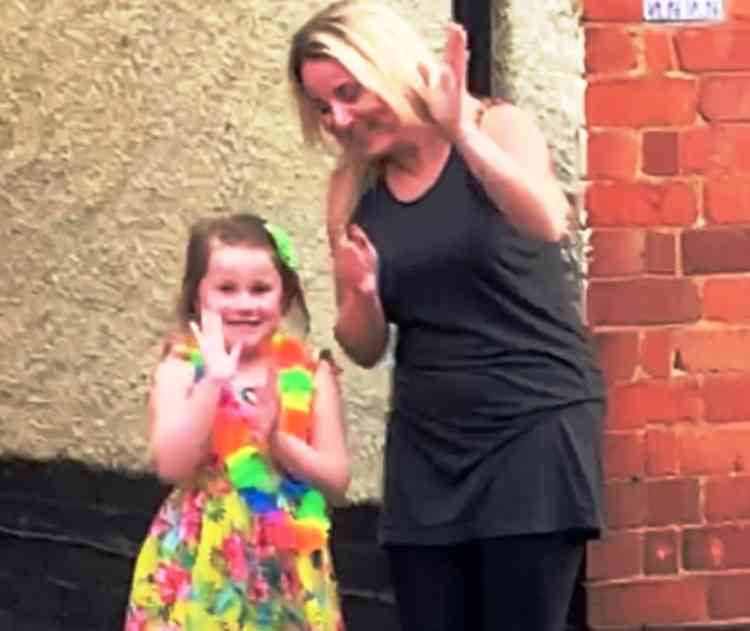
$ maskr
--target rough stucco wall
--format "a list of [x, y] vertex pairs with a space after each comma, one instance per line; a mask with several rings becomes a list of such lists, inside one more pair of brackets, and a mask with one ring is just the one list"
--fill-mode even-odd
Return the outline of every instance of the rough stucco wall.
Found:
[[[147, 467], [145, 408], [146, 383], [161, 337], [170, 325], [187, 226], [195, 217], [212, 211], [251, 209], [290, 228], [301, 250], [304, 282], [313, 317], [313, 342], [332, 347], [332, 294], [322, 218], [323, 182], [330, 160], [300, 147], [300, 134], [288, 102], [284, 68], [289, 33], [324, 2], [317, 0], [239, 0], [219, 5], [210, 0], [132, 0], [20, 0], [0, 3], [0, 233], [3, 246], [0, 281], [0, 455], [17, 454], [39, 458], [66, 456], [109, 467], [138, 470]], [[378, 496], [387, 370], [366, 373], [346, 365], [345, 383], [355, 479], [350, 497], [354, 500]], [[449, 17], [450, 1], [401, 0], [394, 3], [440, 46], [439, 22]]]
[[582, 169], [580, 157], [580, 134], [585, 124], [583, 103], [585, 84], [583, 73], [583, 35], [580, 24], [579, 0], [494, 0], [492, 12], [493, 28], [493, 88], [496, 93], [535, 113], [551, 147], [561, 178], [569, 190], [576, 190]]
[[583, 75], [584, 43], [580, 20], [582, 0], [492, 0], [493, 47], [493, 92], [535, 114], [549, 144], [558, 175], [575, 209], [573, 226], [569, 234], [569, 243], [564, 252], [571, 263], [571, 274], [578, 282], [579, 290], [586, 271], [587, 231], [581, 228], [585, 223], [585, 212], [583, 208], [581, 179], [585, 169], [585, 126], [584, 95], [586, 82]]

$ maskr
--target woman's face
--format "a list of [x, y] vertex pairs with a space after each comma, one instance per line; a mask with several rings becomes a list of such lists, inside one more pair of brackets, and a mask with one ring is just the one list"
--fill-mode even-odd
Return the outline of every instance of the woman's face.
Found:
[[334, 137], [343, 148], [371, 158], [383, 156], [392, 149], [400, 131], [401, 126], [398, 118], [391, 108], [377, 95], [360, 84], [350, 72], [334, 59], [306, 59], [301, 68], [302, 88], [318, 110], [322, 127]]

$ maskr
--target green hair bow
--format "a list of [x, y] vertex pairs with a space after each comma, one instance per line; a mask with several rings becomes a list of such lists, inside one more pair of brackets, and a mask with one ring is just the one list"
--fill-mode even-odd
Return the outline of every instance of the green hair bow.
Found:
[[289, 268], [296, 271], [298, 269], [299, 261], [291, 237], [288, 232], [279, 226], [270, 222], [265, 222], [265, 227], [273, 241], [278, 255], [282, 262]]

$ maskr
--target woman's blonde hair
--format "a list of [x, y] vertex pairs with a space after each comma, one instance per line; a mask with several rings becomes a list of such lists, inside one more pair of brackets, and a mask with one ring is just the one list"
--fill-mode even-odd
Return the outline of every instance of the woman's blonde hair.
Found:
[[[306, 60], [333, 59], [349, 71], [358, 82], [381, 98], [393, 111], [403, 125], [431, 123], [427, 101], [427, 91], [440, 75], [438, 61], [423, 38], [398, 14], [384, 5], [384, 0], [339, 0], [313, 16], [293, 35], [288, 60], [288, 76], [306, 144], [331, 144], [321, 124], [319, 111], [303, 89], [301, 71]], [[363, 185], [373, 174], [373, 165], [354, 163], [351, 156], [341, 155], [339, 169], [332, 180], [328, 206], [328, 229], [332, 244], [348, 222]]]
[[430, 81], [437, 77], [437, 61], [424, 40], [402, 17], [384, 5], [383, 0], [341, 0], [330, 5], [309, 19], [293, 36], [288, 61], [288, 74], [306, 142], [314, 145], [325, 138], [318, 110], [307, 96], [302, 85], [301, 72], [304, 62], [311, 59], [334, 59], [344, 67], [367, 89], [375, 93], [396, 113], [402, 124], [430, 121], [424, 92]]

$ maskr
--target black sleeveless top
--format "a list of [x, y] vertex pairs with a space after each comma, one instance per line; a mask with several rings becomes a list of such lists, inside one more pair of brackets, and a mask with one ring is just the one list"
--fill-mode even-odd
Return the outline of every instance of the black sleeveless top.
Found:
[[434, 186], [414, 202], [400, 203], [381, 181], [365, 193], [352, 217], [367, 233], [379, 254], [379, 292], [387, 320], [397, 326], [390, 418], [387, 433], [381, 538], [384, 543], [448, 543], [479, 537], [573, 529], [596, 533], [600, 525], [600, 440], [604, 393], [601, 374], [594, 364], [571, 293], [559, 244], [523, 237], [494, 206], [455, 149]]

